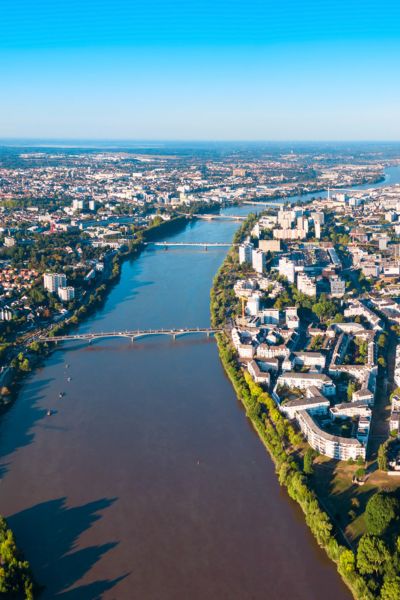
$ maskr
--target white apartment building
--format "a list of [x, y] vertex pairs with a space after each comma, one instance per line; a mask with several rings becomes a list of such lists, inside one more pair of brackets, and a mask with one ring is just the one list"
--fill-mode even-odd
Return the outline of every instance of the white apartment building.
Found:
[[307, 238], [307, 232], [303, 229], [297, 229], [284, 228], [280, 229], [273, 229], [273, 238], [280, 240], [302, 240]]
[[330, 404], [329, 400], [321, 395], [317, 397], [305, 397], [293, 400], [288, 401], [283, 404], [279, 407], [281, 411], [287, 418], [291, 419], [296, 418], [297, 413], [301, 410], [308, 410], [312, 414], [326, 414], [329, 408]]
[[13, 317], [13, 313], [12, 310], [8, 307], [2, 307], [0, 310], [0, 321], [11, 321]]
[[325, 366], [326, 362], [325, 356], [320, 352], [304, 351], [294, 352], [294, 364], [299, 366], [303, 366], [310, 367], [314, 369], [322, 370]]
[[59, 297], [63, 302], [67, 302], [73, 300], [75, 297], [75, 288], [72, 286], [67, 286], [63, 287], [59, 287], [57, 291]]
[[355, 438], [346, 438], [332, 435], [321, 429], [306, 410], [299, 410], [296, 414], [296, 418], [300, 428], [312, 448], [325, 455], [338, 460], [347, 460], [351, 457], [354, 461], [360, 456], [365, 460], [366, 452], [366, 447], [362, 442]]
[[286, 257], [282, 257], [279, 261], [278, 266], [278, 270], [280, 275], [284, 276], [291, 283], [295, 283], [295, 263], [291, 260]]
[[297, 278], [296, 286], [299, 291], [304, 294], [310, 296], [316, 296], [316, 285], [315, 280], [310, 277], [304, 273], [298, 273]]
[[259, 312], [260, 308], [260, 293], [258, 292], [254, 292], [248, 299], [246, 307], [246, 314], [250, 316], [257, 316]]
[[253, 249], [252, 252], [252, 264], [253, 268], [257, 273], [262, 274], [265, 268], [266, 262], [266, 258], [265, 254], [262, 250], [258, 249]]
[[72, 210], [75, 211], [79, 211], [84, 209], [85, 207], [85, 201], [82, 199], [77, 198], [73, 200], [72, 206]]
[[261, 343], [257, 348], [257, 358], [269, 358], [282, 357], [286, 357], [290, 355], [290, 350], [284, 344], [278, 345], [272, 345]]
[[7, 247], [13, 247], [16, 245], [16, 241], [14, 237], [6, 236], [4, 239], [4, 246]]
[[309, 222], [307, 218], [303, 216], [301, 216], [297, 218], [297, 229], [300, 230], [304, 231], [307, 235], [309, 231]]
[[345, 293], [346, 290], [345, 281], [341, 279], [341, 278], [337, 276], [334, 276], [330, 278], [330, 289], [332, 297], [342, 297]]
[[327, 374], [313, 373], [298, 373], [293, 371], [289, 371], [284, 373], [278, 378], [277, 385], [286, 386], [290, 388], [296, 388], [302, 390], [306, 390], [312, 386], [313, 386], [321, 390], [323, 394], [330, 396], [335, 395], [336, 387], [331, 378]]
[[241, 264], [245, 263], [250, 264], [252, 264], [252, 252], [254, 248], [253, 244], [249, 242], [245, 242], [245, 243], [239, 245], [239, 263]]
[[285, 316], [286, 324], [289, 329], [296, 329], [298, 328], [300, 324], [300, 320], [298, 314], [297, 307], [289, 307], [285, 309]]
[[60, 287], [66, 287], [67, 283], [67, 279], [65, 274], [51, 273], [45, 273], [43, 276], [44, 288], [51, 293], [57, 292]]
[[263, 310], [261, 315], [260, 315], [262, 318], [263, 324], [271, 324], [278, 325], [280, 320], [280, 313], [279, 309], [271, 308]]
[[270, 384], [270, 373], [267, 371], [263, 371], [255, 360], [251, 360], [247, 365], [248, 370], [250, 374], [255, 382], [269, 386]]

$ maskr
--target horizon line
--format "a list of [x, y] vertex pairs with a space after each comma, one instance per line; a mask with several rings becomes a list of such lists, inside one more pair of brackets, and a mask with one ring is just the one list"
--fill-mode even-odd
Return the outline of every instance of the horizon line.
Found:
[[52, 137], [24, 136], [0, 137], [0, 143], [7, 142], [21, 142], [19, 141], [32, 142], [38, 141], [45, 142], [59, 142], [63, 141], [70, 142], [91, 142], [136, 143], [233, 143], [272, 144], [283, 143], [287, 144], [300, 143], [308, 144], [317, 143], [323, 144], [338, 143], [371, 143], [394, 144], [400, 143], [400, 139], [352, 139], [348, 138], [332, 139], [259, 139], [211, 138], [207, 139], [191, 138], [151, 138], [89, 137], [72, 137], [56, 136]]

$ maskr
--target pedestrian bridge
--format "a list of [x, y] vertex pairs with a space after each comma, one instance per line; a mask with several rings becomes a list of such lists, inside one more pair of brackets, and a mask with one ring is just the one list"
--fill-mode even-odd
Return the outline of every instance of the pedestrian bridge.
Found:
[[86, 341], [91, 342], [98, 339], [115, 338], [126, 338], [132, 341], [138, 338], [150, 336], [156, 336], [165, 335], [173, 337], [175, 339], [180, 336], [198, 334], [204, 334], [208, 337], [223, 330], [219, 328], [182, 328], [180, 329], [147, 329], [131, 330], [107, 332], [98, 332], [78, 333], [69, 335], [41, 336], [38, 339], [39, 342], [55, 342], [53, 343], [68, 341]]

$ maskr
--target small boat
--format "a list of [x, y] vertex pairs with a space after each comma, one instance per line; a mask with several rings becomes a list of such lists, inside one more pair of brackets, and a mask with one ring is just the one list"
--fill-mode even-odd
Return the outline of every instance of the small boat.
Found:
[[61, 398], [65, 395], [64, 392], [60, 392], [59, 394], [59, 398]]
[[52, 415], [52, 411], [49, 409], [48, 409], [46, 414], [48, 415], [46, 416], [51, 416]]
[[67, 380], [69, 383], [71, 381], [71, 377], [68, 377]]
[[69, 368], [69, 364], [67, 362], [65, 365], [66, 370], [67, 369]]

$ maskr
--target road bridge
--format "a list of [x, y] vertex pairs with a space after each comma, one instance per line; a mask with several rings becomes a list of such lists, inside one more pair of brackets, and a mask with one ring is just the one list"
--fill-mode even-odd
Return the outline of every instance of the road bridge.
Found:
[[159, 246], [167, 248], [168, 247], [200, 247], [204, 248], [215, 247], [225, 247], [229, 248], [233, 244], [229, 243], [213, 242], [147, 242], [146, 245], [149, 246]]
[[219, 220], [238, 221], [242, 221], [246, 220], [247, 217], [242, 215], [230, 215], [210, 214], [194, 214], [193, 217], [204, 220]]
[[166, 335], [175, 338], [186, 335], [200, 334], [204, 334], [208, 337], [223, 330], [220, 328], [199, 328], [161, 329], [146, 329], [128, 330], [108, 332], [96, 332], [78, 333], [67, 335], [57, 335], [53, 336], [47, 335], [39, 336], [36, 341], [43, 342], [48, 342], [83, 341], [91, 342], [98, 339], [115, 338], [126, 338], [132, 341], [138, 338], [152, 336]]
[[273, 200], [269, 201], [242, 201], [241, 204], [253, 206], [257, 206], [276, 207], [282, 206], [284, 205], [286, 201], [278, 200]]

